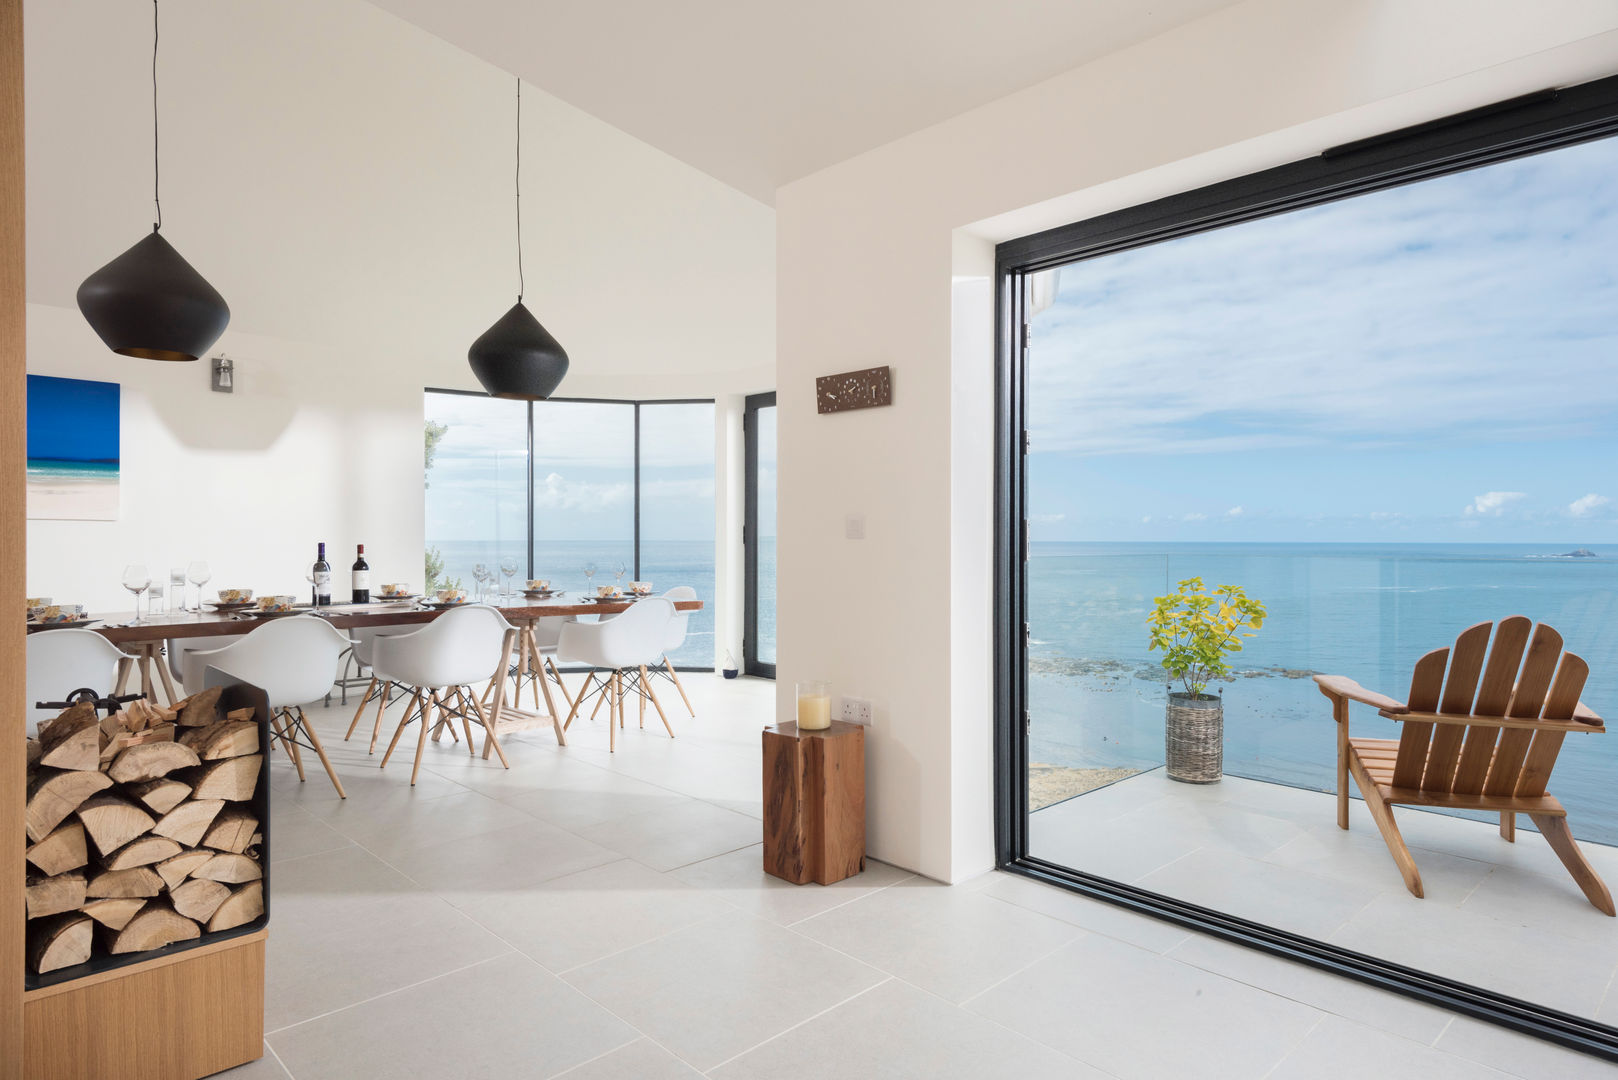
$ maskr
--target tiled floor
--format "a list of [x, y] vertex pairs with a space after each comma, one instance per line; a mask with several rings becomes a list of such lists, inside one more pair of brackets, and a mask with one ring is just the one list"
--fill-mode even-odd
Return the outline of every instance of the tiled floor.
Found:
[[[1336, 827], [1336, 796], [1230, 777], [1214, 785], [1177, 784], [1157, 769], [1033, 814], [1030, 853], [1159, 892], [1583, 1016], [1618, 1022], [1618, 921], [1591, 906], [1544, 840], [1528, 828], [1519, 828], [1515, 844], [1502, 840], [1495, 825], [1399, 807], [1394, 814], [1422, 875], [1425, 898], [1410, 895], [1362, 801], [1352, 800], [1349, 831]], [[1611, 888], [1618, 888], [1618, 848], [1583, 842], [1580, 847]]]
[[1024, 880], [995, 873], [951, 889], [872, 861], [864, 875], [829, 888], [788, 886], [759, 871], [759, 728], [771, 713], [771, 684], [688, 677], [698, 719], [675, 713], [677, 738], [631, 728], [609, 756], [603, 723], [577, 722], [567, 750], [539, 731], [508, 738], [509, 773], [449, 742], [429, 744], [420, 782], [410, 789], [408, 757], [379, 772], [362, 739], [342, 744], [348, 710], [310, 711], [343, 774], [351, 798], [340, 802], [319, 772], [300, 785], [284, 758], [272, 762], [274, 813], [266, 1058], [225, 1075], [237, 1080], [408, 1078], [838, 1078], [1332, 1077], [1372, 1055], [1381, 1077], [1580, 1077], [1609, 1074], [1604, 1064]]

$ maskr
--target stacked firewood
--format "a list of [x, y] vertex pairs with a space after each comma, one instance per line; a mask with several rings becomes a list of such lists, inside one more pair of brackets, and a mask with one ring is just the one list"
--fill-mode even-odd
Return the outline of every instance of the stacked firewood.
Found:
[[30, 970], [41, 974], [87, 961], [96, 952], [127, 955], [247, 924], [263, 913], [261, 834], [251, 803], [262, 768], [259, 731], [252, 707], [221, 714], [219, 688], [212, 688], [163, 709], [140, 698], [102, 719], [91, 702], [79, 702], [40, 727], [38, 740], [29, 740], [26, 824], [29, 877], [26, 890]]

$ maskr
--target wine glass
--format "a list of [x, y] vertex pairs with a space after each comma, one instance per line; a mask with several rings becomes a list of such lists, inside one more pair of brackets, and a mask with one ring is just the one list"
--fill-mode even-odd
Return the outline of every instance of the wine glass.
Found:
[[628, 573], [628, 568], [624, 561], [619, 561], [616, 565], [614, 572], [617, 585], [621, 588], [623, 578]]
[[147, 590], [151, 583], [150, 573], [144, 564], [129, 564], [124, 568], [121, 581], [123, 586], [135, 596], [135, 615], [131, 625], [141, 623], [140, 601], [141, 595]]
[[585, 563], [583, 568], [583, 572], [587, 582], [586, 595], [594, 595], [593, 578], [597, 570], [596, 564], [592, 561]]
[[486, 585], [490, 576], [490, 572], [486, 564], [480, 562], [474, 566], [473, 575], [478, 587], [478, 602], [482, 602], [484, 598]]
[[510, 598], [513, 594], [513, 578], [518, 569], [518, 561], [513, 557], [508, 556], [502, 559], [499, 565], [500, 572], [506, 577], [505, 589], [503, 595]]
[[197, 589], [197, 600], [195, 609], [199, 614], [202, 609], [202, 587], [211, 580], [211, 569], [206, 560], [191, 560], [186, 567], [186, 577]]

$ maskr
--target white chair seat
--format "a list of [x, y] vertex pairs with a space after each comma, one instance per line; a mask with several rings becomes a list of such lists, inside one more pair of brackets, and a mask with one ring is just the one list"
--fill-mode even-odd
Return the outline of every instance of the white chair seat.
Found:
[[[651, 700], [672, 739], [674, 732], [644, 673], [647, 665], [655, 665], [663, 654], [675, 610], [673, 602], [661, 596], [639, 600], [616, 618], [593, 623], [573, 622], [562, 626], [557, 652], [558, 660], [591, 664], [592, 670], [574, 703], [563, 729], [570, 725], [587, 696], [598, 695], [596, 713], [604, 702], [609, 705], [609, 749], [615, 752], [617, 728], [623, 726], [624, 698], [627, 692], [639, 693], [642, 727], [646, 701]], [[613, 712], [617, 713], [617, 725], [613, 724]]]
[[36, 632], [26, 637], [25, 714], [29, 736], [36, 734], [38, 721], [53, 719], [61, 710], [37, 710], [38, 703], [44, 701], [60, 702], [77, 689], [88, 688], [100, 695], [110, 694], [117, 688], [124, 668], [132, 659], [97, 632], [84, 629], [63, 628]]

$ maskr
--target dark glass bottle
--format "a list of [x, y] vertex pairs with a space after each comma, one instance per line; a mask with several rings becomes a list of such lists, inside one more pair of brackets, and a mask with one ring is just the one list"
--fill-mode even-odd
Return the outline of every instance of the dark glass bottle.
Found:
[[331, 588], [331, 567], [326, 558], [326, 545], [322, 541], [318, 546], [317, 559], [313, 568], [313, 602], [315, 606], [328, 606], [332, 603]]
[[370, 568], [365, 558], [364, 545], [360, 543], [357, 547], [357, 557], [352, 568], [351, 601], [356, 604], [370, 603]]

